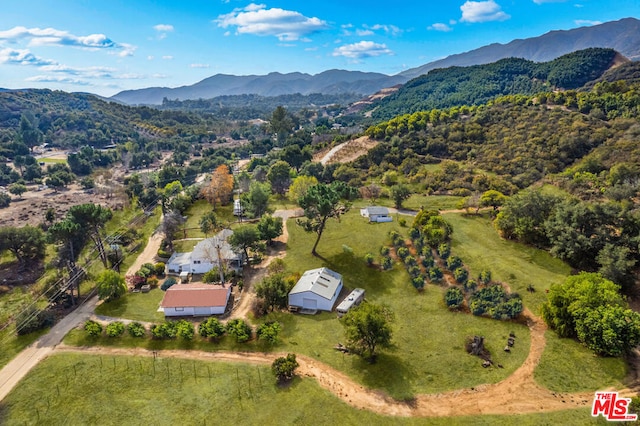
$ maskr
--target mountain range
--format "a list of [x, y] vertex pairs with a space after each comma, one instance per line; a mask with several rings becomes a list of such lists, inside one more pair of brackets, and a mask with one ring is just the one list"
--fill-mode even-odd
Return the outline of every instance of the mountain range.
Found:
[[162, 103], [163, 99], [207, 99], [219, 96], [230, 95], [255, 94], [263, 96], [274, 96], [297, 93], [303, 94], [318, 93], [328, 94], [353, 93], [368, 95], [385, 88], [404, 83], [434, 69], [455, 66], [468, 66], [492, 63], [501, 59], [513, 57], [522, 58], [537, 62], [549, 61], [568, 53], [592, 47], [612, 48], [631, 60], [640, 60], [640, 20], [633, 18], [626, 18], [621, 20], [569, 30], [552, 31], [538, 37], [514, 40], [506, 44], [496, 43], [463, 53], [457, 54], [413, 68], [392, 76], [379, 73], [341, 70], [330, 70], [314, 75], [296, 72], [284, 74], [275, 72], [265, 75], [240, 76], [217, 74], [192, 85], [174, 88], [156, 87], [123, 91], [115, 95], [110, 99], [134, 105], [139, 104], [157, 105]]

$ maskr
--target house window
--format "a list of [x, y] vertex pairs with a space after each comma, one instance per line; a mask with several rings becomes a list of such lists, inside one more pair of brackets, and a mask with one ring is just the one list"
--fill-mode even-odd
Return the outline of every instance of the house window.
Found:
[[177, 307], [176, 306], [175, 311], [184, 311], [184, 307]]
[[201, 261], [199, 260], [194, 260], [194, 264], [201, 264]]

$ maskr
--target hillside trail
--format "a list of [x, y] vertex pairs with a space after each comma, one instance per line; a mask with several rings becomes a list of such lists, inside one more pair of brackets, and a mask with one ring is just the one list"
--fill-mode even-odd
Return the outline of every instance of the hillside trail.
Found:
[[[503, 415], [546, 412], [579, 408], [590, 406], [593, 398], [593, 392], [572, 393], [557, 393], [541, 387], [535, 381], [533, 375], [545, 347], [544, 333], [546, 328], [543, 322], [529, 311], [525, 311], [531, 333], [530, 352], [522, 366], [506, 379], [498, 383], [480, 385], [471, 388], [433, 394], [418, 395], [411, 401], [396, 401], [381, 391], [366, 388], [343, 373], [315, 359], [302, 355], [295, 355], [300, 365], [297, 372], [301, 376], [313, 378], [324, 388], [352, 407], [390, 416], [419, 417], [471, 416], [481, 414]], [[231, 352], [214, 352], [171, 350], [155, 351], [160, 358], [165, 357], [191, 359], [206, 361], [236, 362], [266, 365], [285, 353]], [[72, 347], [59, 345], [55, 352], [76, 352], [109, 355], [154, 356], [154, 352], [140, 348]]]

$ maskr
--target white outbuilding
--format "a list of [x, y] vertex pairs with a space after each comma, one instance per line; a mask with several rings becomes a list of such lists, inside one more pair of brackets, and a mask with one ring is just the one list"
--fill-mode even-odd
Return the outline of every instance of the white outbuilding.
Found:
[[310, 312], [314, 312], [318, 310], [327, 311], [332, 311], [334, 306], [343, 286], [342, 275], [324, 267], [306, 271], [301, 277], [290, 292], [288, 298], [288, 305], [291, 310], [298, 310]]
[[200, 283], [189, 284], [173, 285], [166, 292], [160, 306], [160, 310], [164, 312], [165, 316], [206, 316], [220, 314], [225, 312], [231, 292], [230, 286], [213, 285]]
[[361, 216], [369, 219], [369, 222], [390, 222], [393, 220], [389, 213], [388, 208], [380, 206], [370, 206], [361, 209], [360, 212]]

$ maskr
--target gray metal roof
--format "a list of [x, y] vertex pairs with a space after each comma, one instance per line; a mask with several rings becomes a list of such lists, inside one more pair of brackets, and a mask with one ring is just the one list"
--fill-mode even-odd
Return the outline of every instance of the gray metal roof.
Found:
[[196, 245], [191, 253], [191, 259], [196, 260], [207, 260], [212, 263], [216, 263], [218, 260], [218, 252], [217, 247], [219, 246], [220, 250], [220, 254], [223, 260], [230, 260], [238, 258], [242, 255], [234, 252], [227, 240], [233, 233], [233, 231], [229, 229], [223, 229], [214, 237], [203, 240]]
[[327, 268], [324, 267], [306, 271], [301, 277], [290, 292], [290, 294], [294, 294], [306, 292], [311, 292], [320, 296], [328, 300], [332, 299], [338, 287], [342, 281], [342, 275]]
[[380, 206], [370, 206], [361, 210], [366, 210], [367, 214], [370, 215], [387, 215], [390, 213], [389, 212], [388, 208]]

